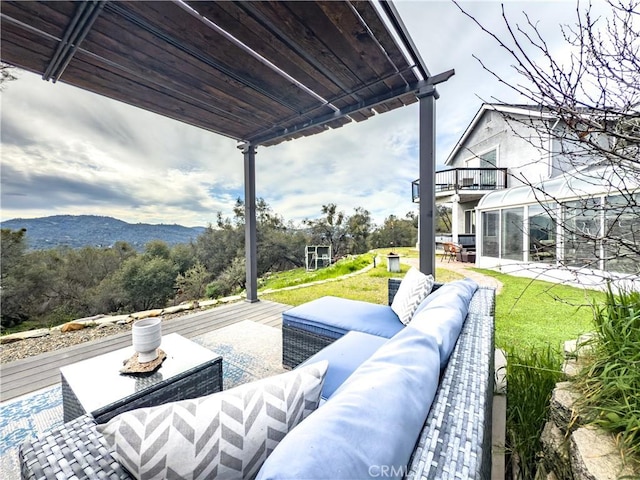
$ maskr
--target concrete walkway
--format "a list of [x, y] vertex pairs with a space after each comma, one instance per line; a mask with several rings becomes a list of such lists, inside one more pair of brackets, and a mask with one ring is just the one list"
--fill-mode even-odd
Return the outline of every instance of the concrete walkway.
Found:
[[[502, 287], [502, 283], [492, 277], [470, 270], [474, 267], [474, 263], [469, 263], [454, 261], [442, 261], [438, 258], [436, 261], [436, 268], [443, 268], [460, 274], [476, 281], [479, 285], [493, 287], [496, 289], [496, 294], [500, 293]], [[417, 258], [401, 257], [400, 262], [419, 268], [419, 259]]]

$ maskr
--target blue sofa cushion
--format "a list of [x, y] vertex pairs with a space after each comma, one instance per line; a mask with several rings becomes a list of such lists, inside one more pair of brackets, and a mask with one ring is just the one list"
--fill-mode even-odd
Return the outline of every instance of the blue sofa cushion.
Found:
[[384, 476], [384, 478], [402, 478], [419, 434], [425, 421], [438, 385], [440, 370], [439, 350], [435, 339], [414, 328], [405, 328], [381, 347], [350, 376], [325, 404], [320, 407], [287, 435], [269, 457], [258, 474], [258, 479], [358, 479]]
[[282, 314], [283, 325], [294, 327], [333, 338], [339, 338], [349, 331], [358, 331], [384, 337], [389, 339], [405, 327], [389, 306], [330, 296], [326, 296], [293, 308]]
[[425, 300], [426, 306], [416, 313], [408, 327], [416, 329], [435, 338], [439, 348], [441, 368], [445, 367], [456, 343], [466, 317], [471, 299], [478, 287], [477, 283], [470, 278], [447, 283], [442, 286]]
[[361, 332], [357, 332], [353, 331], [346, 334], [308, 359], [297, 367], [298, 368], [321, 361], [327, 360], [329, 365], [322, 391], [321, 398], [326, 400], [331, 397], [335, 390], [342, 385], [347, 378], [364, 362], [369, 358], [384, 344], [389, 340], [385, 338]]

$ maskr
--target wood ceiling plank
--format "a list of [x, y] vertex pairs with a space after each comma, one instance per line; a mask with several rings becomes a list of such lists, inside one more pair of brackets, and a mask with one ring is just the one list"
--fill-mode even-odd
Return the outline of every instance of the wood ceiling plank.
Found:
[[224, 2], [212, 2], [192, 1], [187, 3], [198, 12], [223, 29], [263, 57], [319, 95], [324, 98], [331, 98], [342, 93], [342, 89], [294, 51], [290, 47], [285, 37], [278, 31], [273, 30], [274, 25], [268, 25], [253, 16], [246, 8], [246, 2], [235, 3], [230, 1]]
[[[281, 30], [296, 46], [296, 50], [304, 53], [306, 57], [313, 58], [322, 65], [323, 69], [330, 71], [340, 82], [346, 94], [363, 86], [362, 82], [354, 72], [339, 58], [331, 47], [324, 42], [328, 39], [339, 36], [339, 33], [314, 2], [248, 2], [245, 7], [258, 16], [278, 25]], [[362, 96], [373, 95], [377, 92], [368, 90], [362, 92]], [[347, 101], [352, 104], [363, 98], [359, 95], [358, 97]], [[325, 18], [317, 20], [318, 15]], [[305, 23], [309, 19], [313, 24]], [[301, 17], [296, 13], [301, 13]], [[321, 36], [318, 32], [322, 32]]]
[[[352, 51], [348, 53], [344, 53], [352, 65], [359, 67], [363, 64], [367, 66], [371, 73], [362, 68], [358, 68], [358, 75], [364, 84], [369, 84], [384, 78], [384, 84], [390, 89], [395, 89], [406, 85], [403, 79], [396, 75], [397, 69], [379, 43], [373, 38], [368, 25], [362, 23], [363, 19], [355, 15], [350, 4], [343, 2], [336, 2], [318, 1], [318, 5], [324, 14], [333, 24]], [[370, 21], [380, 24], [380, 19], [372, 16]], [[345, 61], [345, 56], [341, 56], [341, 60]], [[378, 29], [383, 28], [378, 25]]]
[[393, 64], [395, 65], [401, 76], [408, 84], [412, 84], [420, 80], [413, 71], [409, 70], [410, 65], [394, 39], [380, 18], [374, 6], [368, 0], [352, 0], [351, 3], [365, 21]]
[[162, 29], [162, 34], [176, 40], [203, 57], [212, 61], [235, 79], [273, 97], [288, 105], [294, 110], [306, 110], [321, 103], [317, 99], [287, 80], [231, 42], [222, 35], [205, 24], [174, 3], [166, 2], [123, 2], [118, 4], [121, 9], [143, 21]]
[[204, 103], [226, 104], [240, 114], [250, 115], [258, 123], [274, 124], [280, 116], [293, 114], [277, 103], [265, 98], [242, 84], [232, 81], [191, 56], [173, 47], [162, 44], [157, 38], [150, 33], [129, 28], [123, 20], [112, 12], [105, 12], [94, 25], [83, 45], [83, 51], [87, 51], [113, 62], [129, 72], [136, 73], [146, 80], [167, 85], [176, 90], [184, 92]]
[[95, 58], [74, 60], [68, 67], [64, 82], [108, 97], [132, 105], [217, 133], [239, 140], [243, 138], [243, 134], [250, 126], [242, 123], [236, 118], [218, 109], [207, 110], [200, 105], [196, 105], [177, 99], [173, 92], [164, 91], [156, 86], [145, 85], [139, 82], [139, 78], [128, 78], [125, 73], [119, 74], [98, 64]]
[[1, 55], [3, 61], [20, 68], [42, 75], [48, 64], [58, 42], [26, 30], [20, 26], [3, 21], [0, 27], [0, 39], [2, 44]]
[[54, 36], [59, 39], [62, 37], [67, 27], [74, 15], [78, 5], [71, 1], [49, 2], [27, 2], [3, 1], [1, 7], [2, 14]]
[[[364, 96], [376, 96], [382, 94], [389, 89], [383, 84], [378, 82], [380, 77], [379, 73], [372, 69], [364, 54], [366, 48], [354, 49], [354, 44], [365, 47], [359, 40], [352, 43], [352, 39], [347, 38], [342, 32], [350, 29], [343, 24], [351, 24], [355, 35], [362, 35], [362, 38], [368, 38], [365, 31], [357, 29], [354, 16], [349, 12], [343, 12], [345, 15], [336, 15], [332, 18], [327, 17], [321, 6], [325, 2], [285, 2], [287, 6], [304, 26], [315, 36], [322, 39], [326, 49], [332, 52], [333, 56], [327, 57], [327, 61], [338, 59], [335, 63], [327, 65], [331, 68], [337, 68], [342, 64], [354, 75], [355, 81], [348, 86], [350, 90], [360, 89], [364, 86], [368, 87]], [[335, 2], [342, 7], [346, 5], [341, 2]]]

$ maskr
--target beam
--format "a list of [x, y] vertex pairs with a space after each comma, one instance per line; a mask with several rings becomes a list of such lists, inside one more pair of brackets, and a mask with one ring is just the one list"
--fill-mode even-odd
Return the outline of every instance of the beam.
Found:
[[435, 277], [435, 163], [436, 127], [435, 103], [437, 96], [436, 88], [432, 86], [419, 94], [419, 166], [420, 186], [419, 229], [419, 243], [420, 271], [426, 274], [431, 274]]
[[268, 133], [256, 135], [246, 141], [253, 144], [260, 145], [273, 143], [273, 142], [314, 127], [321, 126], [337, 119], [347, 116], [360, 110], [370, 109], [374, 108], [378, 105], [401, 97], [405, 95], [413, 93], [417, 95], [420, 91], [430, 88], [431, 84], [427, 81], [418, 81], [413, 84], [400, 87], [389, 91], [385, 93], [345, 107], [335, 112], [324, 115], [317, 116], [311, 120], [303, 123], [280, 129]]
[[257, 241], [256, 210], [255, 165], [256, 145], [249, 143], [240, 146], [244, 157], [244, 172], [245, 178], [244, 182], [245, 196], [245, 250], [246, 272], [246, 301], [252, 303], [259, 301], [257, 295]]

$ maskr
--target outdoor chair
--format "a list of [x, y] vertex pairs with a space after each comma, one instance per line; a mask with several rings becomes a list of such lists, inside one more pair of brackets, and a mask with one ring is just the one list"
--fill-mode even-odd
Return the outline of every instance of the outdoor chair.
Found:
[[457, 254], [461, 252], [463, 248], [459, 245], [454, 243], [444, 243], [444, 255], [442, 258], [442, 262], [446, 258], [449, 263], [453, 259], [455, 262]]

